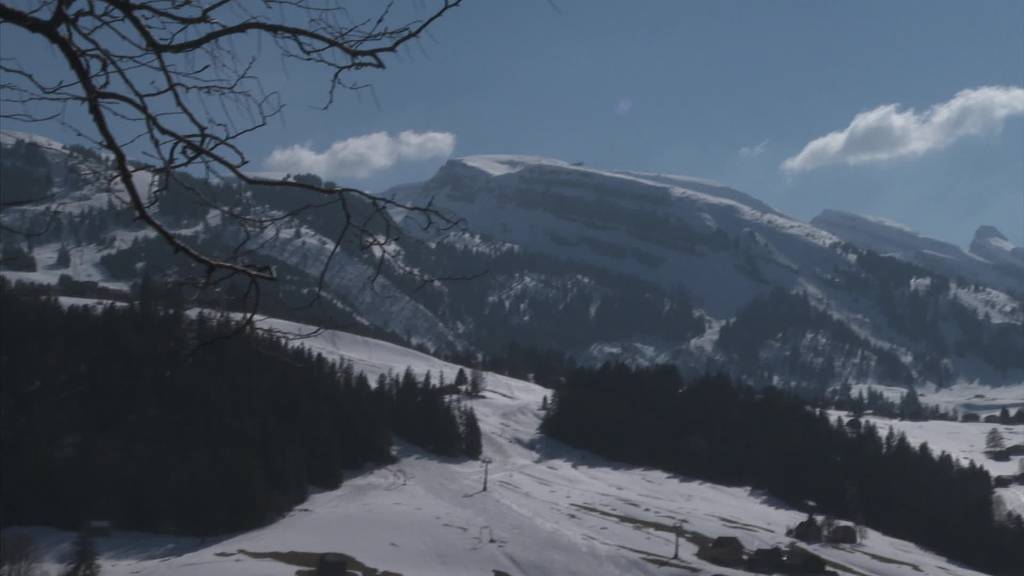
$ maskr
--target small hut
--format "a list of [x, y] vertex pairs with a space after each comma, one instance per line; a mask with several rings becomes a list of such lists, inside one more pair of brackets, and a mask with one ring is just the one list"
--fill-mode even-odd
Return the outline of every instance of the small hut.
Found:
[[746, 569], [749, 571], [760, 573], [771, 574], [783, 572], [785, 568], [783, 551], [777, 547], [771, 548], [763, 548], [754, 550], [747, 559]]
[[1010, 460], [1010, 455], [1006, 449], [992, 449], [990, 450], [985, 450], [984, 453], [988, 458], [995, 461], [1006, 462]]
[[789, 532], [790, 536], [807, 543], [818, 543], [822, 542], [823, 536], [822, 528], [813, 515], [808, 515], [807, 519], [801, 522]]
[[993, 486], [996, 488], [1005, 488], [1017, 484], [1024, 484], [1024, 473], [1020, 474], [1014, 475], [1005, 475], [995, 476], [993, 479]]
[[833, 544], [856, 544], [858, 540], [857, 533], [855, 526], [847, 524], [840, 524], [833, 527], [826, 536], [826, 542]]
[[697, 554], [698, 558], [716, 564], [726, 566], [738, 566], [744, 564], [744, 549], [739, 540], [735, 537], [728, 536], [715, 538], [712, 542], [700, 548]]
[[1024, 455], [1024, 444], [1015, 444], [1005, 448], [1004, 451], [1008, 456], [1020, 456]]

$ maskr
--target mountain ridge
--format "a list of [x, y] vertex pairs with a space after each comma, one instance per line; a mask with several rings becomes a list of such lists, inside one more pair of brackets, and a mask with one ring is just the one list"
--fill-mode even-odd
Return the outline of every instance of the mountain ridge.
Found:
[[[979, 381], [991, 385], [1024, 383], [1024, 309], [1019, 298], [977, 280], [963, 280], [923, 263], [879, 255], [814, 224], [794, 219], [737, 190], [691, 177], [614, 172], [537, 157], [492, 155], [449, 160], [430, 180], [393, 188], [388, 194], [405, 203], [430, 204], [462, 220], [465, 226], [439, 234], [425, 234], [415, 214], [395, 215], [397, 264], [384, 266], [379, 275], [357, 246], [344, 242], [324, 277], [325, 299], [344, 322], [394, 334], [395, 339], [441, 353], [500, 354], [511, 342], [560, 350], [589, 363], [612, 359], [643, 363], [671, 360], [689, 372], [718, 366], [759, 383], [793, 384], [822, 392], [841, 383], [936, 384]], [[122, 290], [136, 282], [142, 265], [170, 276], [187, 274], [190, 268], [119, 207], [116, 186], [106, 186], [101, 158], [76, 149], [45, 151], [52, 182], [40, 204], [4, 211], [4, 223], [30, 224], [56, 207], [63, 226], [28, 245], [13, 238], [4, 245], [27, 251], [40, 264], [34, 272], [3, 271], [9, 278], [56, 283], [61, 274]], [[273, 297], [287, 303], [318, 287], [317, 274], [330, 253], [336, 226], [323, 212], [285, 218], [260, 238], [258, 256], [287, 271], [289, 281], [271, 286]], [[223, 233], [214, 214], [165, 193], [155, 206], [162, 219], [193, 241], [214, 247], [240, 241]], [[275, 215], [288, 207], [277, 192], [249, 190], [227, 181], [218, 194], [240, 194], [247, 209]], [[61, 247], [71, 251], [71, 267], [59, 266]], [[430, 277], [475, 279], [422, 283]], [[776, 305], [792, 316], [769, 313]], [[760, 333], [754, 341], [736, 336]]]
[[905, 225], [882, 218], [838, 210], [827, 209], [811, 220], [812, 224], [831, 232], [845, 241], [884, 254], [891, 255], [951, 276], [958, 276], [1008, 290], [1024, 291], [1024, 249], [1012, 245], [998, 229], [989, 225], [982, 225], [978, 229], [967, 251], [954, 244], [922, 235]]

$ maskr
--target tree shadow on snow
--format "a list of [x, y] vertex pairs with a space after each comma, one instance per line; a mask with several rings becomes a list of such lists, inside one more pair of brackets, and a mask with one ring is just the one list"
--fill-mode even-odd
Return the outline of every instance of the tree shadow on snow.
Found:
[[[93, 542], [98, 555], [105, 560], [155, 560], [180, 556], [198, 551], [236, 537], [236, 533], [207, 537], [182, 536], [117, 530], [107, 535], [94, 537]], [[16, 527], [3, 530], [5, 535], [13, 534], [24, 534], [30, 537], [35, 547], [47, 561], [64, 564], [71, 557], [77, 532], [46, 527]]]

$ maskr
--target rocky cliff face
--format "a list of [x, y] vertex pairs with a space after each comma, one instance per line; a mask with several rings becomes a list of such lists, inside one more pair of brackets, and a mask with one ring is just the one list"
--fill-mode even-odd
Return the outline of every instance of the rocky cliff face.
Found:
[[1018, 286], [1020, 290], [1024, 290], [1024, 248], [1014, 245], [995, 227], [986, 225], [978, 228], [971, 243], [970, 248], [971, 253], [990, 262], [996, 267], [1006, 274], [1014, 277], [1019, 281]]

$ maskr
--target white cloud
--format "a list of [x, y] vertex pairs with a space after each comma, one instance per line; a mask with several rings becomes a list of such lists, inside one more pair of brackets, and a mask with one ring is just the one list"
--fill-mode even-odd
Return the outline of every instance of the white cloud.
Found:
[[765, 140], [755, 145], [743, 147], [739, 149], [738, 154], [742, 159], [749, 159], [759, 157], [767, 148], [768, 144], [768, 140]]
[[633, 101], [628, 97], [623, 97], [617, 102], [615, 110], [616, 114], [623, 116], [628, 114], [631, 110], [633, 106]]
[[961, 91], [948, 101], [937, 104], [922, 112], [911, 109], [901, 110], [897, 104], [884, 105], [856, 115], [845, 129], [827, 134], [808, 143], [799, 154], [785, 160], [781, 166], [781, 170], [792, 174], [834, 164], [859, 165], [920, 156], [946, 147], [963, 137], [997, 134], [1001, 129], [1007, 117], [1024, 114], [1024, 87], [988, 86]]
[[293, 145], [289, 147], [275, 149], [265, 161], [266, 167], [271, 171], [297, 173], [312, 173], [328, 179], [354, 178], [365, 178], [377, 172], [390, 168], [400, 161], [412, 161], [447, 157], [454, 151], [455, 135], [447, 132], [424, 132], [404, 131], [395, 136], [382, 131], [337, 141], [322, 152], [317, 152], [307, 145]]

